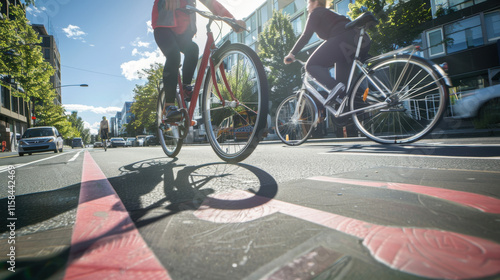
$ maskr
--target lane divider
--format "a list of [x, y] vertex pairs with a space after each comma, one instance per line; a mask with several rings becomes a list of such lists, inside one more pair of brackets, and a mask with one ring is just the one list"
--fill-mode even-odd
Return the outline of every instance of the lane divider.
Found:
[[345, 184], [388, 189], [392, 190], [396, 190], [414, 193], [421, 194], [453, 202], [474, 208], [486, 213], [500, 214], [500, 199], [473, 193], [448, 189], [425, 186], [409, 184], [385, 182], [380, 182], [361, 180], [356, 180], [348, 179], [320, 176], [308, 178], [310, 180]]
[[73, 231], [68, 265], [64, 279], [171, 279], [167, 271], [161, 264], [144, 240], [135, 226], [123, 204], [104, 174], [91, 156], [89, 152], [85, 150], [80, 194], [75, 226]]
[[206, 198], [200, 208], [193, 213], [199, 219], [217, 223], [240, 223], [252, 221], [276, 213], [281, 213], [345, 233], [363, 240], [362, 243], [375, 259], [393, 269], [420, 276], [443, 279], [466, 279], [490, 276], [500, 273], [500, 244], [482, 238], [441, 230], [420, 228], [398, 227], [379, 225], [323, 211], [255, 195], [251, 193], [242, 191], [236, 191], [229, 193], [217, 194]]

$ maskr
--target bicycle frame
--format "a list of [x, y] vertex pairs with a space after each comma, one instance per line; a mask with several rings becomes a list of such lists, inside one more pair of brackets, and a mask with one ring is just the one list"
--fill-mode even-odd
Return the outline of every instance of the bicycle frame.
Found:
[[[225, 102], [222, 97], [216, 83], [215, 68], [213, 61], [212, 56], [219, 48], [215, 47], [213, 33], [210, 28], [213, 20], [209, 18], [209, 22], [206, 27], [207, 29], [207, 40], [204, 49], [200, 66], [198, 69], [198, 72], [193, 92], [189, 106], [186, 104], [184, 91], [182, 85], [181, 77], [180, 72], [178, 76], [179, 93], [181, 97], [183, 108], [188, 108], [188, 112], [189, 122], [192, 126], [196, 124], [193, 120], [194, 111], [196, 107], [200, 93], [201, 87], [204, 81], [204, 78], [206, 74], [207, 66], [211, 68], [211, 78], [214, 83], [217, 92], [222, 102], [225, 107]], [[237, 102], [238, 102], [236, 98], [232, 92], [224, 71], [221, 71], [221, 74], [226, 87], [228, 90], [232, 98]], [[222, 63], [219, 67], [222, 69], [224, 67]]]
[[[364, 75], [376, 87], [378, 91], [382, 93], [386, 99], [386, 101], [390, 101], [390, 96], [385, 95], [385, 91], [394, 94], [394, 90], [389, 89], [375, 77], [372, 77], [366, 67], [365, 68], [366, 62], [362, 63], [359, 59], [363, 38], [365, 33], [365, 29], [364, 27], [360, 29], [360, 34], [354, 59], [352, 64], [346, 89], [347, 96], [344, 99], [337, 110], [330, 106], [326, 105], [325, 108], [333, 114], [336, 118], [350, 115], [362, 111], [376, 110], [387, 106], [388, 102], [383, 102], [355, 110], [344, 112], [345, 107], [349, 98], [355, 71], [358, 69], [361, 73], [357, 76]], [[312, 80], [322, 89], [327, 92], [331, 91], [322, 84], [305, 72], [303, 79], [303, 85], [301, 91], [301, 96], [298, 97], [301, 102], [302, 94], [306, 91], [313, 95], [316, 99], [322, 103], [324, 103], [325, 99], [308, 80]], [[378, 56], [368, 60], [367, 62], [371, 62], [398, 53], [408, 52], [406, 51], [411, 50], [410, 59], [418, 49], [418, 47], [413, 45]], [[383, 90], [379, 87], [383, 86]]]

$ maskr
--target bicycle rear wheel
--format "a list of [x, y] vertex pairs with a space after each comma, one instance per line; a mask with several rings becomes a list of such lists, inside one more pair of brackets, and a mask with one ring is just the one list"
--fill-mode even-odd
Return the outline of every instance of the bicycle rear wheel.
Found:
[[292, 146], [300, 145], [306, 141], [312, 132], [317, 119], [317, 109], [315, 104], [308, 95], [303, 94], [300, 103], [298, 99], [300, 95], [296, 94], [285, 98], [278, 107], [276, 115], [276, 121], [275, 125], [277, 134], [283, 143]]
[[[213, 58], [213, 66], [209, 70], [206, 76], [202, 102], [202, 112], [208, 139], [216, 154], [226, 162], [238, 162], [244, 160], [253, 152], [261, 138], [264, 136], [268, 111], [268, 89], [267, 80], [263, 66], [256, 53], [250, 47], [240, 44], [232, 44], [219, 50]], [[214, 73], [215, 81], [211, 78]]]
[[[447, 106], [448, 92], [445, 83], [426, 60], [408, 55], [401, 55], [376, 62], [370, 69], [371, 82], [365, 75], [360, 77], [354, 85], [350, 101], [351, 110], [362, 110], [353, 115], [353, 120], [361, 132], [369, 138], [379, 143], [387, 144], [394, 143], [398, 144], [414, 142], [422, 138], [438, 124]], [[385, 106], [364, 110], [362, 109], [375, 104], [385, 104]]]
[[179, 94], [177, 94], [176, 101], [176, 106], [181, 110], [182, 116], [181, 120], [177, 122], [167, 122], [164, 115], [166, 104], [165, 106], [166, 100], [165, 91], [161, 89], [158, 97], [157, 108], [157, 135], [161, 146], [165, 154], [169, 157], [175, 157], [179, 153], [183, 143], [183, 140], [185, 137], [189, 128], [189, 119], [187, 111], [182, 105]]

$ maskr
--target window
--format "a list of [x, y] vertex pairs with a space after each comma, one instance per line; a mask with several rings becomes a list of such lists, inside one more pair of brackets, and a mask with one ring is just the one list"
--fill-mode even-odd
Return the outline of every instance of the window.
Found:
[[296, 11], [296, 7], [294, 2], [291, 3], [285, 7], [283, 9], [283, 14], [293, 15]]
[[487, 37], [489, 41], [495, 41], [499, 39], [500, 39], [500, 11], [494, 11], [496, 12], [485, 14], [484, 17], [485, 25]]
[[449, 25], [445, 26], [444, 30], [446, 37], [447, 49], [448, 53], [451, 53], [470, 48], [482, 45], [484, 44], [481, 27], [481, 22], [479, 16], [475, 16], [464, 20], [459, 21]]
[[336, 1], [334, 7], [335, 7], [335, 11], [340, 14], [343, 15], [347, 16], [347, 15], [349, 11], [349, 6], [348, 8], [349, 3], [353, 3], [356, 1], [352, 0], [339, 0], [341, 1]]
[[244, 43], [247, 45], [251, 45], [253, 43], [257, 41], [257, 24], [256, 15], [255, 13], [246, 21], [247, 29], [251, 30], [249, 31], [251, 32], [245, 32], [245, 39]]
[[427, 38], [429, 49], [429, 56], [434, 56], [444, 54], [443, 36], [442, 29], [438, 29], [427, 32]]
[[291, 22], [293, 30], [295, 35], [298, 36], [301, 34], [302, 34], [302, 21], [301, 17], [298, 17]]

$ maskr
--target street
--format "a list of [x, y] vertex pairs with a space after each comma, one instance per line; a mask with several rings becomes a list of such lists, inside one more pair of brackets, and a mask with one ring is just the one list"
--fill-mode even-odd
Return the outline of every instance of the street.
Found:
[[176, 159], [167, 158], [160, 147], [109, 148], [65, 149], [63, 153], [42, 153], [21, 157], [0, 155], [0, 217], [3, 225], [0, 237], [1, 279], [78, 279], [82, 278], [157, 279], [500, 279], [500, 137], [462, 138], [439, 137], [405, 145], [381, 145], [367, 140], [353, 139], [311, 140], [298, 147], [287, 146], [278, 141], [261, 143], [250, 157], [240, 164], [222, 163], [208, 144], [185, 145]]

